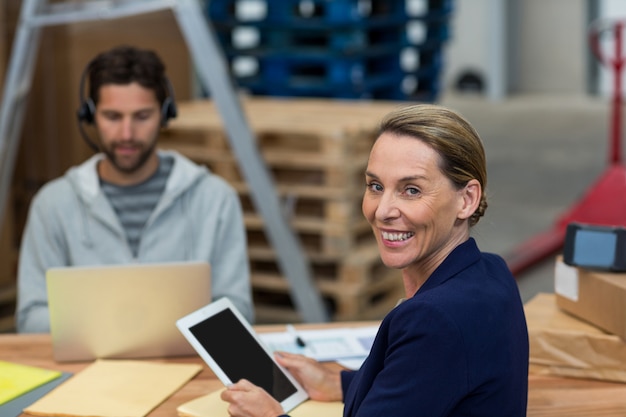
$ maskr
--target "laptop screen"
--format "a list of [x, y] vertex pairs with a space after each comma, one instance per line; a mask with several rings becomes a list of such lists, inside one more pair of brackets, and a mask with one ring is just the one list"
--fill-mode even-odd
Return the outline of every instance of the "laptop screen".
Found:
[[46, 274], [50, 315], [50, 324], [54, 357], [58, 361], [80, 361], [101, 358], [141, 358], [191, 355], [195, 353], [193, 349], [176, 328], [176, 320], [211, 302], [210, 267], [207, 262], [182, 262], [178, 263], [138, 264], [107, 266], [50, 268]]

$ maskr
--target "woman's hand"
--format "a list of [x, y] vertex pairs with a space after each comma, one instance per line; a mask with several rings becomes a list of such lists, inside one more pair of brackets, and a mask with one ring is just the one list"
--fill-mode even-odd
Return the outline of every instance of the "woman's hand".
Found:
[[277, 352], [275, 355], [277, 362], [288, 370], [304, 388], [311, 399], [321, 401], [340, 401], [343, 399], [341, 386], [340, 371], [327, 368], [315, 360], [302, 355], [283, 352]]
[[260, 387], [253, 384], [249, 380], [241, 379], [241, 380], [225, 389], [220, 395], [221, 399], [229, 403], [228, 410], [230, 416], [235, 417], [276, 417], [284, 414], [282, 407], [273, 397]]
[[[294, 376], [307, 392], [311, 399], [319, 401], [342, 401], [341, 381], [339, 370], [331, 370], [313, 359], [301, 355], [278, 351], [275, 355], [276, 360]], [[282, 415], [284, 412], [280, 404], [266, 391], [247, 380], [243, 379], [225, 389], [221, 394], [221, 399], [229, 403], [228, 410], [231, 417], [276, 417]]]

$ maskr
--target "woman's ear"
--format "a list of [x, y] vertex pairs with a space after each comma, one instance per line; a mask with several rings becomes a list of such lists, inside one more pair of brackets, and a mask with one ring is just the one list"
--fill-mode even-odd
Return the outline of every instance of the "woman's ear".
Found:
[[461, 206], [458, 215], [458, 219], [467, 219], [472, 216], [474, 212], [478, 209], [480, 202], [482, 194], [482, 188], [478, 180], [472, 179], [460, 190]]

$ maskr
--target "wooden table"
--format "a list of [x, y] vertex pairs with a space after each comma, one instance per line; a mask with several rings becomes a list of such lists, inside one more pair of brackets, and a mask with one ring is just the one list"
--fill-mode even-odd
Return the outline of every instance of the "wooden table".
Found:
[[[66, 372], [77, 373], [93, 362], [57, 363], [52, 358], [51, 337], [47, 334], [32, 334], [27, 335], [11, 334], [1, 334], [0, 339], [0, 360], [58, 370]], [[216, 390], [223, 386], [208, 367], [204, 365], [203, 369], [199, 374], [150, 413], [149, 417], [174, 417], [178, 415], [176, 410], [178, 406], [186, 402]], [[163, 361], [175, 363], [205, 363], [198, 357], [189, 357], [168, 359]], [[33, 417], [26, 414], [20, 414], [25, 417]], [[153, 361], [161, 361], [157, 359], [149, 359]]]
[[[622, 384], [588, 380], [534, 375], [529, 375], [529, 403], [527, 417], [593, 417], [597, 416], [610, 417], [626, 417], [626, 384]], [[0, 360], [76, 373], [86, 367], [91, 362], [73, 363], [56, 363], [52, 358], [51, 340], [49, 335], [33, 335], [1, 334], [0, 339]], [[181, 363], [201, 363], [205, 366], [199, 374], [150, 413], [149, 417], [177, 417], [177, 406], [223, 387], [212, 372], [199, 357], [195, 357], [168, 359], [163, 361]], [[21, 415], [27, 417], [26, 413]]]

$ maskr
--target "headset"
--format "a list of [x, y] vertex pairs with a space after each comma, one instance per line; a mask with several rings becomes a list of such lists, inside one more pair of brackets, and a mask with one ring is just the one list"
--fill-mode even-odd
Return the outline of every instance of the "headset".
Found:
[[[78, 125], [80, 133], [89, 146], [97, 153], [101, 150], [88, 135], [83, 127], [83, 123], [93, 125], [95, 121], [96, 106], [92, 98], [88, 96], [84, 95], [86, 80], [92, 68], [94, 60], [85, 67], [81, 75], [79, 87], [79, 106], [77, 112]], [[169, 120], [177, 117], [177, 110], [173, 87], [166, 75], [163, 79], [166, 95], [161, 107], [161, 126], [166, 127]]]

